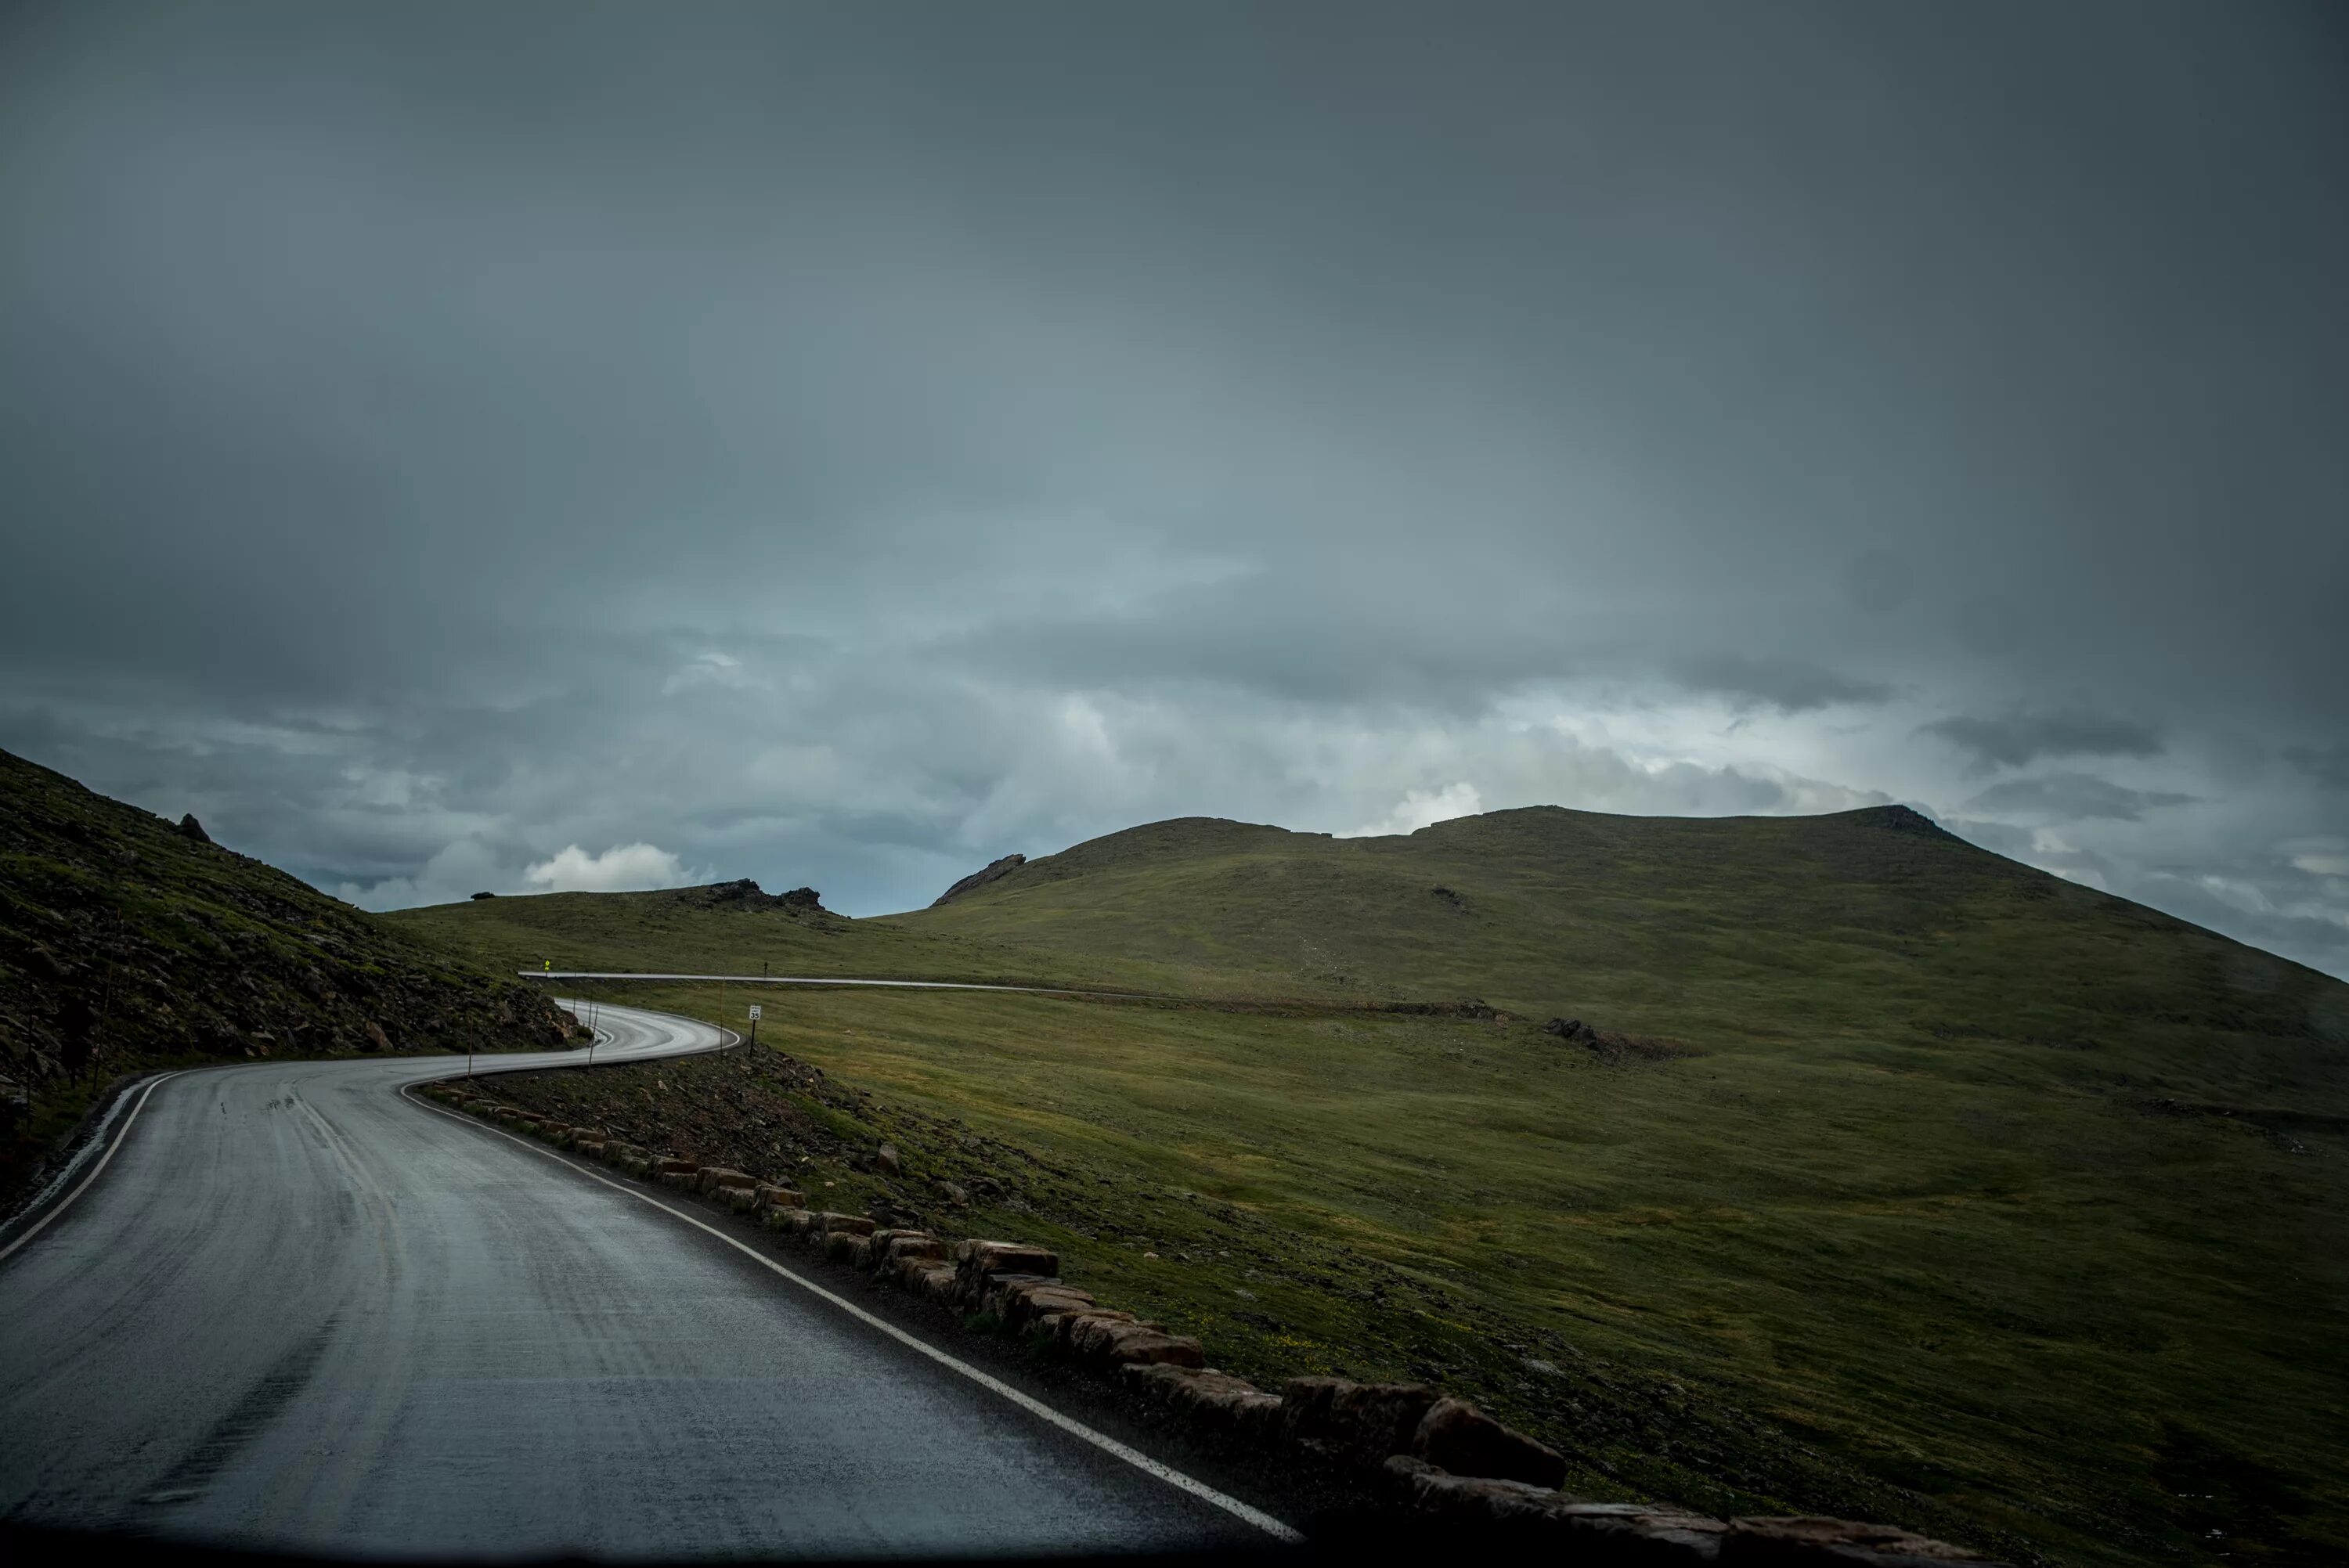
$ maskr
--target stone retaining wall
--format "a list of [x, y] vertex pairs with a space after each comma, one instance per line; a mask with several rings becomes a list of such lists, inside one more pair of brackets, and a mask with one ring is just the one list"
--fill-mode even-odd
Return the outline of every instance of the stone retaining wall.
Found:
[[1366, 1384], [1325, 1376], [1288, 1378], [1276, 1393], [1210, 1367], [1200, 1340], [1108, 1305], [1060, 1278], [1060, 1257], [1050, 1250], [1017, 1242], [943, 1238], [924, 1232], [878, 1228], [869, 1216], [808, 1210], [802, 1191], [742, 1171], [648, 1152], [591, 1130], [545, 1122], [441, 1083], [420, 1091], [471, 1114], [742, 1212], [820, 1253], [972, 1320], [980, 1317], [1067, 1358], [1114, 1373], [1131, 1390], [1211, 1446], [1345, 1465], [1380, 1478], [1403, 1506], [1429, 1519], [1544, 1551], [1563, 1549], [1586, 1563], [1721, 1564], [1724, 1568], [1931, 1568], [1983, 1562], [1963, 1549], [1887, 1526], [1815, 1517], [1716, 1518], [1658, 1505], [1593, 1501], [1563, 1493], [1564, 1457], [1462, 1400], [1423, 1384]]

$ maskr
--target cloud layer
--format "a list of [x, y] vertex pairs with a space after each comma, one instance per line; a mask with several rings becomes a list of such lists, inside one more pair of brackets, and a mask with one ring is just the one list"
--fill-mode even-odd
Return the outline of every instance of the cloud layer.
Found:
[[1402, 830], [1465, 804], [1723, 814], [1909, 800], [1985, 845], [2349, 973], [2349, 889], [2332, 859], [2349, 836], [2349, 532], [2343, 148], [2349, 139], [2337, 26], [2318, 9], [2113, 6], [1933, 19], [1863, 7], [1099, 6], [972, 7], [18, 8], [0, 28], [0, 449], [13, 492], [0, 598], [0, 742], [379, 906], [592, 876], [754, 875], [860, 913], [920, 905], [973, 865], [1169, 814], [1216, 813], [1323, 830]]

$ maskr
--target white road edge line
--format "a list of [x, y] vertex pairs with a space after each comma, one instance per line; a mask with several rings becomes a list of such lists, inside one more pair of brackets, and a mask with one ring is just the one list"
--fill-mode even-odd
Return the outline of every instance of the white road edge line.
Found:
[[610, 1180], [533, 1142], [468, 1116], [413, 1098], [409, 1086], [401, 1086], [401, 1095], [427, 1109], [506, 1140], [697, 1228], [738, 1251], [818, 1298], [1056, 1427], [1167, 1483], [1207, 1501], [1287, 1544], [1303, 1544], [1305, 1536], [1278, 1519], [1085, 1425], [981, 1370], [937, 1348], [796, 1273], [733, 1237], [637, 1190]]
[[81, 1182], [57, 1202], [36, 1222], [0, 1250], [0, 1262], [4, 1262], [37, 1235], [62, 1213], [95, 1181], [119, 1148], [150, 1097], [161, 1083], [181, 1075], [186, 1068], [165, 1073], [149, 1082], [102, 1156]]

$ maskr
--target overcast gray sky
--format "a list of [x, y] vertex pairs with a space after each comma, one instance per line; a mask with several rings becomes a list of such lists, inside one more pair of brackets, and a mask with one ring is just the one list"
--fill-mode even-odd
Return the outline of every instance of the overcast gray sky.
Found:
[[919, 905], [976, 864], [1175, 814], [1214, 814], [1344, 833], [1528, 803], [1667, 814], [1813, 811], [1899, 799], [1980, 843], [2349, 975], [2349, 25], [2330, 4], [1362, 5], [113, 5], [82, 0], [0, 12], [1, 745], [215, 834], [372, 908], [501, 891], [754, 876], [861, 914]]

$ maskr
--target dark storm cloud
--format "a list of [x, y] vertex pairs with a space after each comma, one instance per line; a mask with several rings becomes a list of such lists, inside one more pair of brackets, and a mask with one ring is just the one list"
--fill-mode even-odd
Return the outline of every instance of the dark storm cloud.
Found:
[[2095, 776], [2077, 773], [2056, 773], [2032, 778], [2005, 780], [1980, 792], [1961, 806], [1962, 811], [2010, 816], [2062, 823], [2095, 819], [2137, 821], [2149, 810], [2189, 803], [2194, 797], [2172, 792], [2134, 790]]
[[[1344, 830], [1475, 800], [1663, 810], [1803, 810], [1873, 799], [1980, 799], [1966, 770], [2094, 757], [2127, 797], [2195, 796], [2194, 811], [2078, 816], [2079, 845], [2022, 851], [2135, 896], [2212, 898], [2326, 962], [2349, 966], [2349, 903], [2274, 849], [2344, 834], [2349, 453], [2340, 441], [2349, 346], [2341, 28], [2326, 7], [1423, 5], [1002, 5], [14, 6], [0, 21], [0, 450], [12, 487], [0, 603], [0, 741], [155, 806], [220, 816], [243, 845], [380, 903], [517, 884], [561, 851], [652, 843], [687, 868], [812, 881], [855, 911], [922, 903], [969, 864], [1153, 817], [1200, 810]], [[2005, 805], [2033, 823], [2092, 799], [2053, 785]]]
[[1920, 732], [1939, 737], [1970, 757], [1979, 769], [2024, 766], [2044, 757], [2075, 756], [2153, 757], [2162, 751], [2162, 736], [2149, 726], [2108, 715], [2073, 711], [2015, 711], [1995, 717], [1956, 716], [1923, 725]]
[[2334, 789], [2349, 791], [2349, 741], [2326, 747], [2297, 746], [2285, 748], [2283, 755], [2287, 761], [2311, 778]]
[[1802, 660], [1722, 653], [1685, 658], [1671, 666], [1672, 672], [1692, 689], [1723, 694], [1734, 702], [1764, 704], [1787, 713], [1802, 713], [1837, 705], [1874, 705], [1891, 696], [1891, 688], [1883, 683], [1854, 679]]

